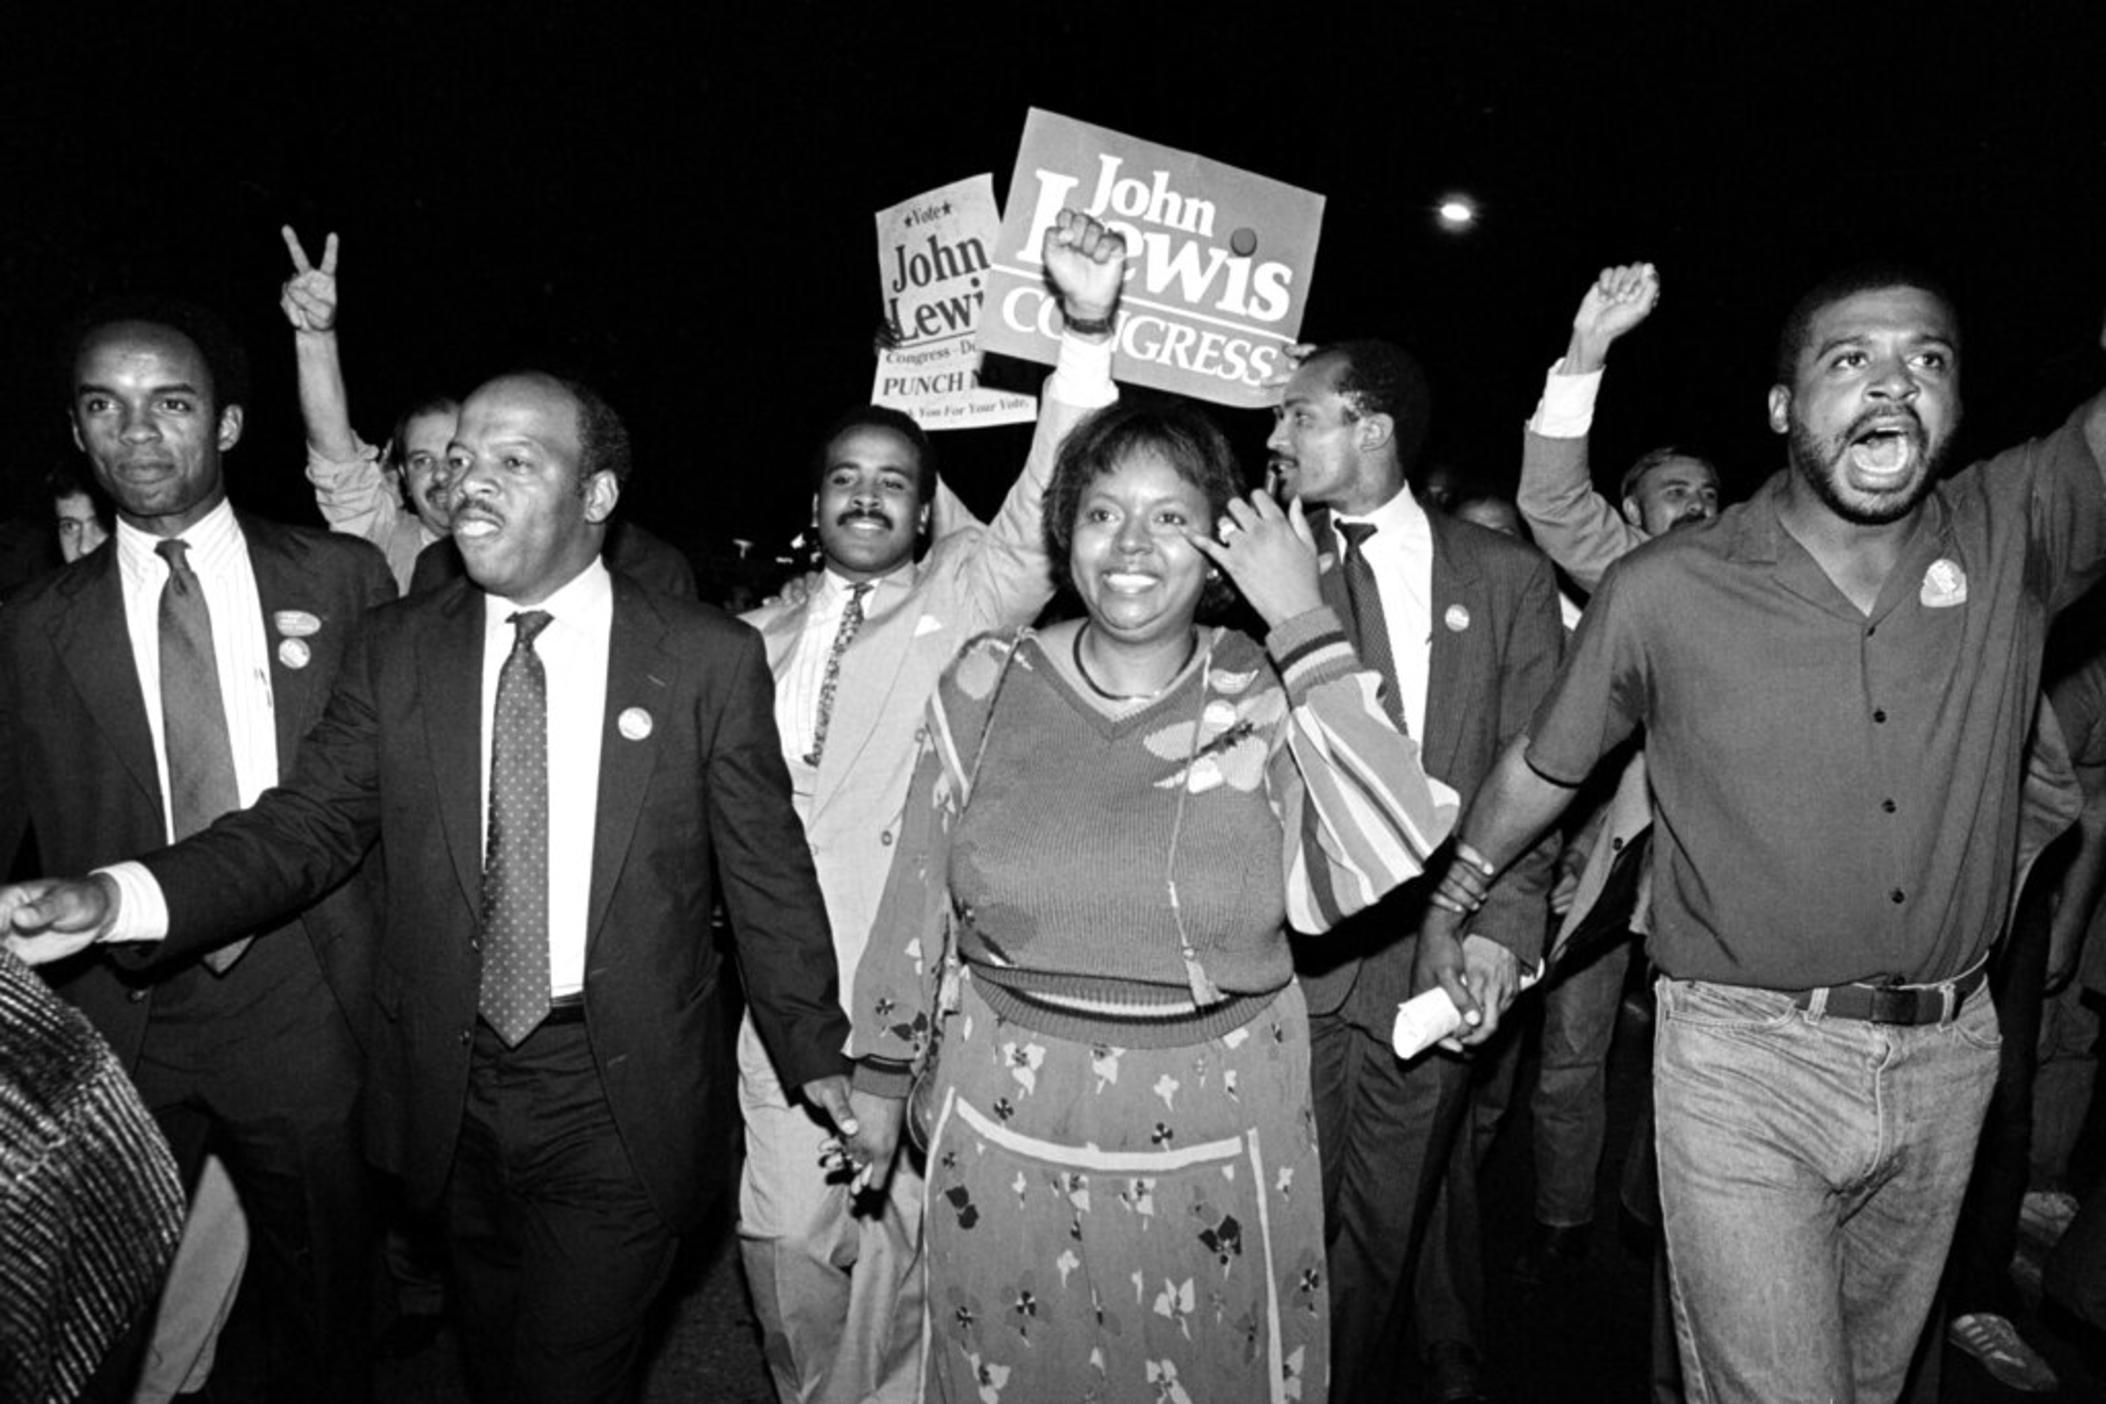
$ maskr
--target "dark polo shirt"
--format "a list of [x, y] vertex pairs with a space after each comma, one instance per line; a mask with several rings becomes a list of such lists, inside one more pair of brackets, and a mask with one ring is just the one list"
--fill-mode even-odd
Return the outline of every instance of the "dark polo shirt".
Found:
[[1617, 743], [1643, 726], [1656, 810], [1653, 957], [1673, 977], [1788, 990], [1858, 981], [1933, 981], [1966, 971], [1997, 936], [2011, 895], [2025, 748], [2039, 694], [2043, 645], [2051, 613], [2076, 599], [2106, 563], [2106, 489], [2075, 417], [2058, 432], [1955, 474], [1924, 502], [1923, 527], [1894, 570], [1869, 617], [1853, 606], [1778, 520], [1783, 474], [1708, 526], [1667, 534], [1620, 560], [1590, 602], [1557, 684], [1533, 721], [1527, 761], [1547, 779], [1577, 785]]

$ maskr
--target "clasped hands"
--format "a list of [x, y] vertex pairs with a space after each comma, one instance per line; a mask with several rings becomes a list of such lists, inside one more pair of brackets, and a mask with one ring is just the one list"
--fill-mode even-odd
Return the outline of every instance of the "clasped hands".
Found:
[[1436, 923], [1430, 916], [1419, 931], [1409, 991], [1414, 996], [1437, 986], [1443, 989], [1463, 1016], [1465, 1031], [1441, 1042], [1441, 1047], [1458, 1053], [1482, 1045], [1496, 1034], [1502, 1017], [1522, 987], [1519, 961], [1510, 949], [1486, 937], [1474, 933], [1458, 938], [1446, 923]]

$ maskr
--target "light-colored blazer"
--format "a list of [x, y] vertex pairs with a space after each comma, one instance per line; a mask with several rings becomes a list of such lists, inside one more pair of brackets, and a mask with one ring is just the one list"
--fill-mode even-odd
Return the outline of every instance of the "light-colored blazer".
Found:
[[[870, 933], [893, 856], [927, 702], [944, 668], [968, 640], [983, 632], [1029, 623], [1053, 593], [1042, 527], [1042, 501], [1061, 442], [1088, 411], [1046, 395], [1025, 466], [992, 522], [983, 526], [939, 480], [934, 517], [942, 533], [919, 562], [880, 581], [861, 629], [845, 654], [805, 830], [827, 904], [845, 999]], [[806, 603], [764, 606], [741, 617], [762, 632], [771, 669], [780, 685], [805, 632]]]

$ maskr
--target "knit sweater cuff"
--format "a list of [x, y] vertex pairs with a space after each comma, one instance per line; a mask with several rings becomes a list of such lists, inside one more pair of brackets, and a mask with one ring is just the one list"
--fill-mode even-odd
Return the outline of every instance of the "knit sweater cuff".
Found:
[[913, 1082], [913, 1072], [911, 1066], [887, 1061], [862, 1059], [855, 1062], [851, 1075], [851, 1085], [854, 1090], [875, 1096], [904, 1100], [910, 1093]]
[[1292, 702], [1300, 705], [1310, 690], [1323, 683], [1359, 671], [1362, 666], [1334, 609], [1321, 605], [1280, 623], [1267, 634], [1266, 647], [1275, 663]]

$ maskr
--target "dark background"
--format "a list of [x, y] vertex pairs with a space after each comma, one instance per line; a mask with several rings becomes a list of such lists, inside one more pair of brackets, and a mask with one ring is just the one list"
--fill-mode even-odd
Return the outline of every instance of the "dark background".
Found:
[[[14, 431], [3, 485], [15, 501], [67, 444], [57, 328], [95, 296], [146, 286], [205, 299], [236, 321], [257, 365], [248, 436], [229, 464], [238, 501], [310, 521], [287, 328], [276, 306], [286, 221], [318, 252], [325, 230], [342, 233], [343, 343], [356, 425], [377, 443], [405, 401], [527, 364], [592, 380], [632, 422], [641, 467], [624, 509], [706, 559], [744, 535], [772, 555], [808, 520], [807, 463], [822, 425], [869, 393], [878, 305], [872, 212], [938, 184], [984, 170], [1005, 190], [1027, 106], [1042, 107], [1258, 171], [1329, 197], [1304, 331], [1314, 339], [1384, 334], [1419, 350], [1437, 386], [1434, 458], [1510, 484], [1523, 420], [1587, 281], [1607, 261], [1654, 260], [1667, 287], [1659, 313], [1617, 353], [1596, 442], [1604, 481], [1640, 450], [1669, 438], [1719, 456], [1737, 496], [1781, 461], [1762, 419], [1776, 324], [1803, 284], [1830, 267], [1885, 253], [1928, 259], [1957, 289], [1966, 323], [1967, 446], [1986, 450], [2049, 425], [2104, 378], [2097, 337], [2106, 300], [2106, 55], [2095, 3], [1941, 7], [1440, 4], [1217, 6], [1185, 13], [1112, 6], [694, 6], [651, 11], [601, 4], [49, 6], [12, 16], [0, 41], [0, 386]], [[976, 504], [997, 499], [1029, 436], [1014, 428], [941, 435], [947, 471]], [[1437, 228], [1431, 208], [1452, 188], [1481, 202], [1481, 226], [1461, 236]], [[1224, 414], [1249, 467], [1261, 464], [1264, 415]]]

